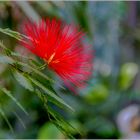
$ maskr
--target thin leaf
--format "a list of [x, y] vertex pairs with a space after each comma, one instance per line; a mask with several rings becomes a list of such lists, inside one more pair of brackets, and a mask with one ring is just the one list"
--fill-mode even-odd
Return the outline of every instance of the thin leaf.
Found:
[[20, 117], [15, 111], [14, 113], [15, 115], [18, 119], [21, 124], [22, 124], [23, 128], [27, 128], [26, 127], [23, 121]]
[[42, 93], [41, 93], [37, 88], [35, 92], [37, 95], [41, 100], [44, 104], [46, 107], [47, 103], [47, 99], [46, 95]]
[[47, 107], [47, 100], [50, 102], [54, 103], [56, 105], [61, 108], [62, 108], [66, 107], [64, 106], [59, 102], [57, 100], [53, 100], [55, 99], [49, 96], [45, 96], [47, 95], [43, 93], [37, 89], [36, 90], [35, 92], [37, 95], [41, 100], [44, 104], [44, 108], [45, 106], [46, 110], [48, 110]]
[[12, 133], [14, 133], [13, 129], [11, 125], [4, 112], [1, 108], [1, 105], [0, 107], [0, 113], [2, 117], [3, 117], [10, 129]]
[[[76, 129], [67, 122], [66, 122], [62, 116], [57, 112], [52, 109], [52, 108], [47, 105], [47, 100], [46, 96], [39, 91], [36, 93], [40, 95], [38, 95], [44, 104], [44, 106], [48, 113], [48, 116], [51, 122], [59, 128], [57, 129], [60, 129], [64, 135], [69, 136], [71, 138], [73, 138], [71, 134], [69, 134], [69, 131], [68, 133], [67, 128], [69, 128], [69, 127], [74, 130], [76, 130], [77, 133], [78, 131]], [[54, 119], [53, 121], [50, 117], [50, 114]], [[64, 126], [68, 126], [67, 127], [63, 127], [64, 123], [66, 125]]]
[[34, 91], [34, 89], [30, 81], [22, 74], [16, 71], [15, 70], [13, 74], [15, 78], [19, 83], [19, 84], [30, 91]]
[[75, 131], [80, 133], [77, 129], [72, 126], [69, 122], [65, 121], [66, 120], [62, 117], [64, 116], [62, 116], [57, 112], [49, 106], [48, 105], [48, 110], [50, 114], [54, 116], [56, 120], [57, 119], [59, 122], [63, 122], [61, 124], [66, 126], [70, 129], [76, 130]]
[[[66, 122], [62, 116], [56, 112], [53, 111], [47, 104], [47, 99], [45, 95], [43, 94], [38, 90], [36, 92], [39, 97], [44, 104], [44, 106], [47, 112], [48, 112], [48, 116], [50, 120], [53, 124], [57, 126], [58, 130], [59, 128], [61, 132], [62, 131], [63, 134], [70, 137], [71, 138], [72, 138], [74, 137], [70, 134], [69, 133], [66, 129], [69, 127], [71, 127], [72, 130], [72, 127], [75, 131], [75, 127], [74, 129], [70, 124]], [[66, 124], [65, 125], [67, 124], [67, 128], [65, 129], [62, 124]], [[50, 117], [50, 114], [54, 119], [53, 121]]]
[[55, 120], [55, 121], [51, 119], [52, 123], [53, 123], [57, 126], [55, 127], [59, 127], [57, 128], [60, 129], [64, 134], [64, 135], [68, 136], [68, 137], [73, 139], [73, 137], [69, 130], [70, 129], [76, 130], [74, 131], [81, 133], [70, 124], [66, 121], [65, 121], [63, 117], [55, 111], [50, 107], [48, 105], [48, 111], [50, 114]]
[[13, 94], [9, 93], [11, 92], [6, 89], [2, 87], [0, 87], [0, 90], [3, 92], [15, 102], [20, 109], [22, 109], [25, 114], [28, 115], [28, 113], [24, 108], [17, 100], [14, 96], [11, 95]]
[[65, 105], [65, 106], [73, 111], [74, 111], [72, 107], [65, 103], [62, 99], [52, 92], [46, 87], [36, 80], [30, 77], [28, 77], [32, 82], [43, 90], [50, 96], [62, 104]]
[[5, 29], [0, 28], [0, 32], [1, 32], [14, 38], [20, 41], [23, 37], [29, 39], [27, 36], [20, 33], [7, 28]]
[[21, 40], [22, 38], [22, 36], [19, 32], [13, 31], [7, 28], [5, 29], [0, 28], [0, 32], [1, 32], [10, 36], [18, 40]]

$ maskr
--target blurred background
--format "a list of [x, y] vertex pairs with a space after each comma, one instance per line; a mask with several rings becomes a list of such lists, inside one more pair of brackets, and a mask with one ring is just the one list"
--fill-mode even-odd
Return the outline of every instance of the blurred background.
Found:
[[[29, 19], [36, 21], [41, 18], [58, 18], [68, 23], [73, 23], [79, 25], [87, 33], [86, 40], [92, 46], [95, 51], [94, 56], [94, 69], [92, 77], [88, 82], [87, 87], [76, 95], [67, 90], [64, 91], [56, 86], [57, 92], [61, 94], [62, 98], [75, 109], [75, 113], [67, 112], [61, 112], [65, 119], [81, 132], [81, 135], [75, 131], [71, 132], [75, 138], [97, 138], [101, 139], [106, 138], [140, 138], [140, 70], [139, 72], [140, 54], [140, 2], [133, 1], [131, 2], [121, 2], [117, 1], [115, 2], [79, 1], [75, 2], [61, 1], [43, 1], [45, 2], [37, 1], [22, 1], [4, 2], [0, 1], [0, 28], [9, 28], [15, 31], [21, 31], [21, 26], [24, 20]], [[53, 138], [66, 138], [60, 130], [53, 124], [49, 121], [47, 113], [38, 97], [21, 86], [11, 75], [7, 66], [0, 64], [0, 84], [10, 89], [15, 97], [23, 106], [27, 110], [29, 114], [27, 117], [15, 104], [12, 100], [0, 93], [0, 102], [11, 125], [15, 133], [12, 133], [5, 120], [1, 115], [0, 118], [0, 138], [30, 138], [34, 139]], [[2, 40], [7, 47], [15, 51], [29, 55], [24, 48], [20, 47], [15, 39], [1, 33], [0, 34], [0, 40]]]

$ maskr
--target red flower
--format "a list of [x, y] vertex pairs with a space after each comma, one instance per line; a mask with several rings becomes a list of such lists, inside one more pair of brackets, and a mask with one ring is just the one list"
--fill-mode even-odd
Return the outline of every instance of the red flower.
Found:
[[92, 51], [88, 48], [91, 48], [87, 45], [84, 45], [83, 41], [83, 37], [84, 33], [77, 30], [79, 30], [76, 26], [70, 25], [62, 24], [62, 22], [54, 19], [52, 20], [46, 19], [48, 20], [41, 20], [38, 24], [36, 23], [26, 23], [24, 27], [24, 31], [25, 35], [29, 37], [29, 40], [24, 41], [23, 45], [30, 50], [30, 51], [38, 56], [44, 60], [52, 70], [56, 72], [63, 80], [68, 86], [71, 83], [77, 86], [80, 86], [84, 84], [91, 74], [92, 64], [91, 66], [92, 55]]

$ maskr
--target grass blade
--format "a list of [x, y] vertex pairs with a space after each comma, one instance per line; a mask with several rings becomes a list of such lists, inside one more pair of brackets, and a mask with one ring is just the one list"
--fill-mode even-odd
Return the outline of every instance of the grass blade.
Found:
[[14, 132], [14, 131], [11, 125], [4, 112], [1, 108], [1, 105], [0, 107], [0, 113], [2, 117], [3, 117], [10, 129], [13, 134]]
[[20, 109], [22, 109], [23, 112], [27, 115], [28, 115], [28, 113], [24, 108], [17, 100], [14, 96], [11, 95], [13, 94], [9, 93], [11, 92], [6, 89], [1, 87], [0, 86], [0, 90], [3, 92], [15, 102]]
[[31, 81], [33, 83], [37, 86], [43, 90], [50, 96], [65, 106], [71, 110], [74, 111], [72, 107], [65, 103], [62, 99], [52, 92], [46, 87], [36, 80], [30, 77], [28, 77]]

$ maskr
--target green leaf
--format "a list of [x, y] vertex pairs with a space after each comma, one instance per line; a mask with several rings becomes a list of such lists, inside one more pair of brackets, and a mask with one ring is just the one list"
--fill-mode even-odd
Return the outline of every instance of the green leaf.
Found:
[[0, 40], [0, 47], [5, 51], [10, 53], [10, 55], [15, 56], [21, 58], [28, 59], [29, 60], [31, 58], [21, 55], [20, 53], [14, 52], [10, 49], [6, 47], [3, 43], [4, 42]]
[[2, 87], [0, 87], [0, 90], [3, 92], [14, 101], [21, 110], [24, 111], [25, 114], [28, 115], [27, 111], [25, 110], [23, 106], [19, 103], [15, 97], [11, 95], [13, 94], [9, 93], [11, 92], [6, 89]]
[[45, 91], [48, 95], [56, 100], [60, 103], [62, 104], [73, 111], [73, 108], [67, 104], [59, 97], [51, 91], [46, 87], [39, 82], [37, 80], [30, 77], [27, 78], [30, 79], [32, 82], [33, 83], [40, 88]]
[[50, 123], [46, 123], [45, 126], [44, 124], [42, 128], [41, 126], [41, 130], [40, 128], [38, 135], [38, 139], [64, 139], [65, 137], [61, 131], [53, 124], [49, 122]]
[[15, 116], [16, 116], [23, 127], [23, 128], [27, 128], [26, 127], [23, 121], [20, 117], [16, 112], [14, 112]]
[[106, 100], [109, 95], [109, 92], [107, 88], [104, 84], [96, 84], [91, 90], [88, 94], [85, 95], [85, 99], [86, 99], [88, 103], [95, 104], [100, 103]]
[[10, 129], [12, 133], [14, 133], [13, 129], [7, 117], [4, 112], [1, 108], [1, 105], [0, 108], [0, 113], [6, 122]]
[[127, 89], [132, 83], [139, 70], [138, 65], [134, 63], [125, 63], [121, 68], [121, 69], [119, 77], [119, 85], [121, 89]]
[[47, 94], [42, 93], [39, 89], [35, 89], [35, 92], [37, 95], [41, 100], [44, 104], [44, 106], [46, 109], [47, 110], [48, 110], [47, 103], [47, 101], [54, 103], [56, 105], [61, 108], [64, 108], [64, 106], [59, 102], [53, 98], [49, 96], [47, 96]]
[[18, 40], [21, 40], [22, 38], [22, 36], [19, 32], [13, 31], [7, 28], [5, 29], [0, 28], [0, 32], [1, 32], [10, 36]]
[[31, 80], [29, 80], [22, 74], [16, 71], [15, 70], [13, 74], [15, 78], [19, 83], [19, 84], [30, 91], [34, 91], [34, 89], [30, 81]]
[[60, 130], [62, 130], [63, 133], [70, 138], [73, 138], [71, 131], [72, 133], [71, 129], [72, 130], [79, 133], [77, 130], [78, 129], [76, 129], [72, 126], [70, 125], [72, 124], [70, 124], [66, 121], [65, 120], [63, 117], [50, 107], [48, 105], [48, 111], [53, 118], [55, 120], [51, 120], [51, 122], [55, 124]]
[[[77, 132], [69, 123], [65, 121], [63, 117], [57, 112], [52, 109], [48, 104], [47, 106], [47, 99], [45, 95], [43, 94], [38, 90], [36, 92], [39, 97], [44, 104], [44, 106], [47, 112], [48, 112], [48, 116], [51, 122], [56, 125], [59, 129], [63, 131], [63, 133], [67, 136], [72, 137], [71, 133], [70, 135], [69, 132], [68, 133], [67, 129], [72, 130], [74, 130], [71, 132], [75, 131], [73, 132]], [[46, 135], [42, 134], [44, 132], [41, 132], [41, 137], [47, 137]], [[53, 121], [50, 117], [50, 114], [52, 118], [53, 116]]]
[[[51, 122], [61, 130], [62, 130], [65, 135], [69, 135], [70, 138], [71, 136], [72, 135], [68, 134], [68, 132], [64, 126], [63, 128], [63, 124], [66, 124], [70, 127], [70, 124], [68, 124], [67, 123], [61, 115], [52, 109], [51, 110], [51, 106], [50, 108], [48, 104], [47, 106], [47, 99], [45, 95], [43, 94], [38, 90], [36, 92], [39, 97], [44, 104], [44, 106], [47, 112], [48, 112], [48, 116]], [[44, 132], [41, 132], [41, 138], [42, 137], [44, 137], [44, 134], [42, 134]], [[52, 117], [53, 117], [53, 121], [51, 118]], [[51, 117], [49, 116], [51, 115]], [[45, 136], [46, 138], [46, 135]]]

